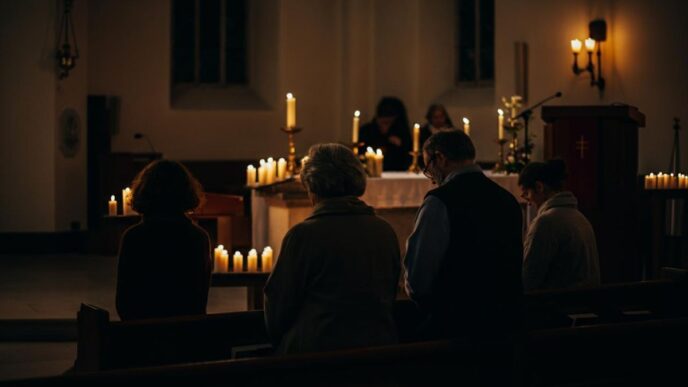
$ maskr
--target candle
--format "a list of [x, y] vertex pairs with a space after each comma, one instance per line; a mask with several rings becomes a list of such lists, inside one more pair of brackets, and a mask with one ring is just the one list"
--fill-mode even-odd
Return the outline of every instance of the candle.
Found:
[[266, 163], [264, 159], [260, 159], [260, 165], [258, 169], [258, 185], [262, 185], [266, 184], [267, 174], [267, 168]]
[[248, 272], [257, 272], [257, 250], [255, 249], [251, 249], [248, 254], [247, 266]]
[[504, 113], [502, 109], [498, 109], [498, 137], [499, 141], [504, 139]]
[[595, 46], [595, 40], [591, 38], [587, 38], [586, 40], [585, 38], [585, 45], [586, 49], [588, 52], [592, 52], [594, 50]]
[[418, 152], [419, 150], [419, 143], [420, 129], [420, 125], [417, 123], [415, 123], [413, 129], [413, 152]]
[[573, 53], [579, 53], [582, 47], [582, 42], [578, 39], [575, 39], [571, 40], [571, 48]]
[[366, 159], [366, 167], [369, 174], [372, 177], [376, 176], [375, 165], [375, 153], [372, 147], [367, 147], [366, 154], [365, 153]]
[[117, 202], [114, 195], [111, 195], [110, 200], [108, 203], [108, 215], [111, 216], [116, 216], [117, 214]]
[[261, 271], [265, 272], [269, 272], [272, 270], [273, 264], [273, 252], [270, 246], [266, 247], [265, 247], [262, 253], [261, 260]]
[[219, 263], [219, 264], [216, 268], [216, 272], [224, 273], [228, 272], [228, 261], [229, 263], [228, 256], [228, 251], [223, 248], [221, 252]]
[[375, 169], [376, 175], [377, 177], [381, 177], [383, 170], [383, 163], [384, 157], [382, 151], [378, 148], [375, 155], [374, 154], [375, 162]]
[[277, 163], [277, 176], [279, 181], [285, 180], [286, 176], [286, 168], [287, 164], [285, 159], [284, 158], [280, 158]]
[[243, 272], [243, 255], [238, 251], [236, 251], [233, 256], [233, 266], [232, 271], [235, 272]]
[[296, 126], [296, 101], [291, 92], [286, 94], [287, 98], [286, 102], [287, 104], [286, 127], [291, 128]]
[[647, 189], [651, 189], [655, 188], [653, 186], [654, 174], [652, 173], [650, 174], [645, 176], [644, 184], [644, 188]]
[[267, 159], [266, 168], [267, 166], [266, 173], [266, 184], [270, 184], [274, 183], [276, 175], [276, 164], [272, 157], [271, 157]]
[[130, 215], [134, 213], [132, 207], [132, 193], [130, 188], [128, 187], [127, 187], [122, 191], [123, 215]]
[[667, 174], [663, 174], [662, 188], [664, 189], [668, 189], [670, 188], [669, 175]]
[[463, 120], [463, 129], [466, 134], [470, 136], [470, 121], [468, 118], [464, 117]]
[[247, 186], [255, 186], [256, 182], [256, 169], [253, 165], [249, 165], [247, 168]]
[[670, 175], [669, 181], [670, 187], [668, 188], [673, 189], [677, 189], [678, 187], [678, 179], [672, 172]]
[[356, 110], [354, 113], [352, 128], [352, 143], [354, 144], [358, 144], [359, 140], [359, 135], [360, 115], [360, 111]]
[[214, 269], [212, 269], [216, 272], [221, 272], [222, 262], [222, 253], [224, 249], [223, 245], [218, 245], [214, 250], [213, 263], [214, 261]]

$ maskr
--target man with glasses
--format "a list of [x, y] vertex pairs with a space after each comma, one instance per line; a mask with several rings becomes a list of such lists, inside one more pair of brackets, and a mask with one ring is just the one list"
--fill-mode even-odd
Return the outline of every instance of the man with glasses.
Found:
[[429, 191], [416, 217], [414, 230], [407, 242], [407, 251], [404, 261], [406, 272], [405, 285], [407, 293], [426, 315], [420, 334], [424, 339], [453, 338], [465, 338], [483, 348], [499, 348], [488, 355], [491, 364], [500, 359], [508, 362], [510, 350], [508, 345], [520, 322], [520, 301], [523, 292], [521, 280], [522, 246], [522, 211], [514, 196], [484, 175], [481, 169], [475, 162], [475, 148], [470, 138], [461, 130], [434, 133], [423, 145], [423, 156], [426, 166], [424, 172], [438, 187]]

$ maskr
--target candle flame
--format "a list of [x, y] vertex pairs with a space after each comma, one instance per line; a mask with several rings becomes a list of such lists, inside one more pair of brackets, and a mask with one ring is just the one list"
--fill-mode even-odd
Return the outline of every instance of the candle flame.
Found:
[[217, 248], [219, 250], [224, 250], [224, 246], [221, 244], [219, 244]]
[[248, 256], [253, 255], [257, 255], [257, 251], [254, 247], [254, 249], [251, 249], [248, 254], [250, 255]]
[[293, 99], [293, 94], [290, 92], [286, 94], [287, 98], [288, 99]]
[[593, 51], [596, 43], [594, 39], [590, 38], [587, 38], [585, 41], [585, 46], [587, 51]]
[[240, 251], [235, 251], [234, 256], [239, 256], [243, 257], [243, 256]]
[[115, 200], [115, 196], [113, 195], [112, 194], [110, 200], [113, 201]]
[[416, 128], [420, 128], [420, 125], [417, 123], [414, 124], [414, 130]]
[[571, 41], [571, 48], [574, 53], [576, 53], [580, 52], [582, 46], [582, 42], [578, 39], [574, 39], [572, 40]]
[[499, 116], [503, 116], [504, 113], [502, 109], [498, 109], [497, 111], [498, 111]]
[[463, 118], [463, 123], [467, 125], [471, 122], [470, 121], [468, 118], [464, 117]]
[[367, 148], [366, 152], [369, 153], [374, 153], [374, 151], [372, 147], [367, 147]]
[[383, 154], [380, 148], [378, 148], [376, 152], [378, 156], [383, 156]]
[[358, 110], [357, 109], [354, 113], [355, 118], [356, 117], [359, 117], [360, 115], [360, 111]]
[[270, 246], [266, 246], [268, 247], [265, 247], [263, 251], [266, 252], [272, 252], [272, 248]]

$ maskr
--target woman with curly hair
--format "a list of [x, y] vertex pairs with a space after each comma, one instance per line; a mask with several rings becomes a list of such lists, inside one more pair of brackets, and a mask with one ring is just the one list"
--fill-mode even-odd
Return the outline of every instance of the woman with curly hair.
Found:
[[143, 216], [141, 222], [127, 229], [122, 238], [119, 255], [116, 300], [117, 312], [122, 320], [126, 320], [184, 315], [205, 314], [207, 302], [212, 264], [210, 253], [210, 241], [207, 233], [191, 221], [187, 214], [199, 207], [204, 197], [200, 184], [179, 162], [160, 160], [147, 165], [134, 179], [132, 208]]

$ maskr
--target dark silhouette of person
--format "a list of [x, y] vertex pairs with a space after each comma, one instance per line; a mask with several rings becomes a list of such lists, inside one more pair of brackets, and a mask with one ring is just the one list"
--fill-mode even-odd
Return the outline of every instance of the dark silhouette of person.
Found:
[[145, 167], [133, 181], [132, 208], [143, 216], [141, 222], [127, 229], [122, 237], [119, 254], [116, 297], [117, 312], [122, 320], [205, 314], [206, 310], [212, 265], [210, 241], [207, 233], [192, 222], [187, 213], [199, 207], [203, 199], [202, 187], [181, 163], [165, 160], [158, 160]]
[[380, 148], [384, 154], [383, 169], [389, 171], [397, 171], [406, 170], [410, 164], [411, 136], [406, 109], [402, 101], [395, 97], [383, 97], [379, 102], [376, 109], [376, 115], [370, 122], [362, 126], [360, 130], [359, 139], [364, 144], [363, 149], [358, 152], [362, 155], [368, 146], [374, 149]]
[[421, 149], [426, 140], [432, 135], [440, 131], [454, 129], [453, 123], [444, 105], [440, 104], [431, 104], [428, 109], [425, 116], [426, 122], [420, 128], [420, 144]]

